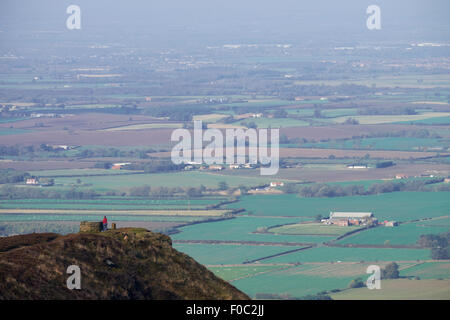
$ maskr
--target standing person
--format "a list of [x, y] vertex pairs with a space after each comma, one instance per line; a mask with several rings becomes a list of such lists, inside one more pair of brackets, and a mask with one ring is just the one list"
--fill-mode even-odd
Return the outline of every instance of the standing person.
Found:
[[106, 231], [107, 229], [107, 222], [108, 224], [107, 219], [105, 215], [102, 222], [103, 222], [103, 231]]

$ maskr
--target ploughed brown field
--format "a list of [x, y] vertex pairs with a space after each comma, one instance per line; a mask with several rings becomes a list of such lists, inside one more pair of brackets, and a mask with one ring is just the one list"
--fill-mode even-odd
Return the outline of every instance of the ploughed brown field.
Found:
[[78, 131], [62, 130], [38, 130], [28, 133], [4, 136], [0, 136], [0, 144], [5, 145], [39, 145], [43, 143], [50, 144], [78, 145], [82, 146], [89, 145], [118, 146], [150, 146], [160, 144], [166, 144], [170, 143], [170, 135], [174, 129], [150, 129], [148, 130], [116, 131], [94, 131], [82, 130]]
[[[59, 118], [54, 118], [42, 117], [29, 119], [11, 123], [0, 124], [0, 128], [9, 128], [12, 124], [14, 128], [21, 129], [37, 129], [46, 131], [47, 130], [61, 130], [65, 127], [70, 130], [96, 130], [109, 128], [143, 123], [160, 122], [162, 121], [151, 116], [135, 115], [121, 115], [102, 113], [88, 113], [86, 114], [72, 114], [64, 115]], [[35, 123], [41, 123], [45, 126], [41, 128], [36, 128]]]
[[[0, 129], [7, 129], [11, 126], [15, 129], [23, 129], [32, 130], [32, 132], [0, 136], [0, 145], [38, 145], [43, 143], [50, 144], [79, 145], [130, 146], [146, 146], [170, 144], [170, 138], [173, 128], [156, 128], [137, 130], [103, 131], [101, 130], [132, 125], [169, 122], [149, 116], [133, 115], [123, 115], [91, 113], [92, 114], [67, 115], [61, 118], [37, 118], [9, 123], [0, 124]], [[315, 127], [302, 127], [284, 128], [280, 130], [280, 134], [285, 134], [289, 139], [297, 138], [302, 139], [315, 140], [349, 138], [368, 134], [383, 133], [389, 133], [401, 131], [416, 131], [423, 128], [419, 126], [407, 125], [334, 125]], [[35, 126], [42, 123], [43, 127]], [[434, 128], [427, 125], [427, 129]]]
[[[372, 158], [385, 159], [418, 159], [436, 156], [436, 152], [389, 151], [379, 150], [352, 150], [348, 149], [344, 150], [339, 149], [305, 148], [279, 148], [279, 154], [281, 158], [327, 158], [330, 156], [334, 156], [337, 158], [361, 158], [368, 154]], [[171, 152], [159, 152], [157, 153], [152, 153], [151, 156], [156, 157], [168, 158], [171, 156]], [[440, 155], [448, 155], [445, 153], [440, 153]]]

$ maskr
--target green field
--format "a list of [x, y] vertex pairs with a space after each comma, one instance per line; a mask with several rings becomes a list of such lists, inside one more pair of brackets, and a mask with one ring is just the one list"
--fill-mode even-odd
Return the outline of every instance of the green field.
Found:
[[[353, 116], [357, 114], [357, 109], [353, 108], [341, 108], [337, 109], [320, 109], [321, 115], [323, 118], [318, 118], [315, 120], [324, 120], [324, 118], [331, 118], [346, 116]], [[285, 109], [285, 110], [289, 115], [305, 117], [314, 117], [314, 110], [316, 109], [308, 108], [299, 108], [297, 109]]]
[[447, 262], [426, 262], [414, 265], [404, 269], [400, 271], [400, 276], [405, 277], [420, 277], [420, 279], [450, 279], [450, 264], [447, 260]]
[[[407, 122], [427, 120], [434, 118], [450, 117], [450, 113], [446, 112], [427, 112], [422, 114], [410, 115], [362, 115], [352, 116], [352, 118], [356, 120], [361, 124], [379, 124]], [[343, 123], [349, 118], [345, 116], [343, 117], [338, 117], [333, 119], [333, 122], [338, 123]]]
[[242, 121], [238, 121], [237, 124], [247, 123], [251, 123], [252, 122], [256, 124], [258, 128], [278, 128], [297, 127], [308, 126], [309, 124], [308, 122], [301, 120], [294, 119], [290, 118], [250, 118]]
[[359, 229], [359, 227], [351, 226], [346, 227], [334, 225], [325, 225], [322, 223], [302, 223], [298, 224], [294, 224], [286, 225], [280, 227], [270, 228], [268, 231], [272, 233], [279, 234], [294, 234], [299, 235], [303, 234], [310, 235], [328, 235], [339, 236], [352, 231]]
[[25, 117], [18, 117], [16, 118], [8, 118], [0, 119], [0, 124], [5, 123], [10, 123], [20, 121], [27, 120], [31, 118]]
[[450, 147], [450, 140], [438, 139], [398, 137], [384, 137], [382, 138], [369, 138], [359, 139], [337, 140], [325, 142], [311, 143], [307, 143], [301, 144], [301, 147], [308, 148], [354, 149], [373, 150], [388, 150], [411, 151], [427, 151], [436, 150], [432, 148], [442, 148], [439, 150], [444, 150]]
[[450, 216], [446, 216], [448, 217], [442, 217], [430, 220], [423, 221], [421, 224], [425, 226], [433, 226], [442, 227], [446, 227], [450, 228]]
[[[85, 177], [81, 178], [82, 184], [86, 187], [102, 190], [120, 190], [120, 189], [146, 185], [153, 187], [198, 187], [202, 185], [209, 187], [217, 188], [219, 182], [224, 181], [230, 186], [235, 187], [242, 185], [250, 186], [268, 184], [272, 178], [262, 177], [250, 177], [223, 175], [204, 172], [176, 172], [174, 173], [162, 173], [148, 174], [126, 175], [103, 176]], [[72, 186], [77, 185], [77, 177], [59, 177], [55, 179], [55, 187], [68, 186]]]
[[226, 104], [226, 106], [235, 107], [277, 107], [281, 106], [294, 105], [299, 103], [294, 101], [289, 100], [269, 99], [256, 99], [254, 100], [249, 100], [246, 102], [239, 102]]
[[241, 216], [231, 219], [216, 222], [193, 225], [180, 228], [180, 233], [172, 235], [173, 240], [206, 240], [229, 241], [241, 241], [268, 242], [313, 243], [329, 241], [330, 237], [325, 236], [293, 235], [278, 235], [266, 232], [258, 232], [256, 231], [273, 226], [282, 224], [300, 222], [299, 218], [260, 218]]
[[214, 271], [215, 275], [227, 281], [231, 281], [246, 277], [253, 276], [257, 274], [263, 273], [275, 270], [282, 268], [286, 268], [285, 266], [279, 267], [281, 266], [260, 266], [252, 264], [251, 266], [231, 266], [215, 267], [209, 266], [209, 270]]
[[301, 247], [285, 246], [250, 245], [232, 245], [228, 244], [224, 245], [220, 244], [196, 244], [174, 243], [174, 248], [195, 258], [199, 262], [206, 265], [233, 264], [240, 264], [252, 260], [257, 259], [276, 254], [290, 250], [296, 249]]
[[111, 175], [126, 174], [139, 172], [132, 170], [122, 170], [100, 169], [58, 169], [56, 170], [48, 170], [32, 171], [28, 171], [30, 175], [40, 177], [48, 177], [63, 176], [80, 177], [92, 175]]
[[415, 219], [444, 216], [450, 213], [450, 198], [448, 192], [395, 192], [376, 195], [327, 198], [301, 198], [295, 195], [290, 194], [272, 195], [259, 195], [243, 196], [239, 202], [228, 205], [229, 208], [244, 208], [250, 213], [260, 216], [284, 216], [307, 217], [314, 217], [319, 214], [324, 216], [328, 216], [330, 211], [370, 211], [380, 220], [388, 220], [407, 221]]
[[426, 234], [436, 234], [445, 232], [450, 230], [449, 226], [428, 226], [423, 223], [425, 222], [419, 222], [413, 223], [402, 224], [396, 227], [384, 227], [382, 226], [366, 230], [347, 237], [339, 241], [340, 244], [372, 244], [381, 245], [385, 244], [394, 245], [415, 245], [420, 236]]
[[[423, 74], [419, 76], [421, 81], [419, 84], [417, 75], [391, 75], [381, 76], [374, 78], [373, 77], [367, 78], [360, 78], [341, 80], [303, 80], [295, 81], [295, 85], [326, 85], [335, 86], [343, 84], [353, 84], [369, 86], [376, 85], [374, 86], [383, 88], [390, 87], [400, 87], [409, 88], [413, 87], [420, 88], [442, 87], [446, 88], [450, 87], [450, 80], [448, 74], [434, 75], [425, 75]], [[388, 95], [389, 100], [393, 98]]]
[[344, 262], [352, 261], [356, 262], [363, 261], [407, 261], [431, 259], [431, 254], [429, 249], [406, 249], [370, 248], [354, 248], [332, 247], [316, 247], [318, 248], [313, 248], [265, 260], [265, 263], [277, 263], [330, 262], [335, 262], [340, 261]]
[[32, 132], [31, 130], [20, 129], [6, 128], [0, 128], [0, 135], [9, 135], [22, 134]]
[[275, 271], [233, 281], [232, 284], [241, 290], [253, 297], [258, 293], [285, 294], [287, 293], [294, 297], [302, 297], [311, 294], [316, 294], [322, 291], [331, 290], [341, 288], [346, 288], [350, 281], [361, 274], [354, 275], [338, 276], [332, 274], [328, 276], [323, 274], [313, 275], [304, 273], [315, 268], [308, 264], [283, 270]]

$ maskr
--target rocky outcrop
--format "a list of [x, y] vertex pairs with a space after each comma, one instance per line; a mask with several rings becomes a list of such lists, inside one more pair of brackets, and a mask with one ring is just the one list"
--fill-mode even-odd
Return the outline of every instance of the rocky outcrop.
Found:
[[[144, 229], [123, 228], [104, 232], [71, 234], [66, 236], [51, 234], [37, 234], [0, 238], [0, 299], [222, 299], [249, 299], [246, 295], [228, 283], [218, 278], [211, 272], [188, 256], [172, 248], [171, 238], [165, 235], [151, 232]], [[78, 266], [81, 274], [81, 289], [67, 289], [67, 279], [72, 275], [67, 273], [67, 268], [72, 265]]]

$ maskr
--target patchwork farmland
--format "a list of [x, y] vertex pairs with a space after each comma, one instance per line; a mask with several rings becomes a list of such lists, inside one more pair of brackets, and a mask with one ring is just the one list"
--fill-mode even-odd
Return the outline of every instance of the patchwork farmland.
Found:
[[[161, 48], [157, 39], [146, 34], [130, 43], [125, 36], [101, 45], [96, 34], [87, 34], [75, 45], [72, 40], [54, 43], [45, 31], [18, 38], [28, 40], [22, 50], [7, 47], [0, 58], [0, 236], [49, 232], [65, 234], [79, 232], [80, 221], [102, 221], [104, 216], [118, 227], [141, 227], [170, 236], [173, 248], [192, 257], [220, 277], [255, 299], [406, 299], [449, 299], [450, 263], [449, 247], [450, 215], [450, 63], [447, 42], [418, 44], [417, 39], [383, 40], [379, 45], [358, 36], [357, 46], [341, 47], [340, 41], [297, 41], [265, 43], [271, 36], [236, 38], [237, 44], [227, 44], [214, 35], [214, 43], [189, 41], [189, 48]], [[202, 121], [202, 130], [226, 135], [226, 130], [239, 129], [247, 136], [224, 146], [203, 136], [204, 142], [196, 151], [208, 152], [205, 147], [218, 144], [217, 153], [236, 151], [234, 146], [243, 143], [248, 156], [251, 149], [250, 135], [266, 133], [266, 129], [279, 129], [279, 170], [272, 176], [261, 175], [262, 163], [206, 163], [205, 159], [188, 159], [182, 163], [172, 161], [173, 148], [180, 142], [172, 137], [176, 129], [184, 129], [193, 137], [195, 120]], [[382, 270], [382, 289], [378, 293], [364, 288], [368, 267], [374, 265]], [[34, 42], [42, 42], [47, 48], [33, 48]], [[65, 38], [66, 33], [50, 33], [58, 38]], [[354, 41], [344, 33], [344, 44]]]

